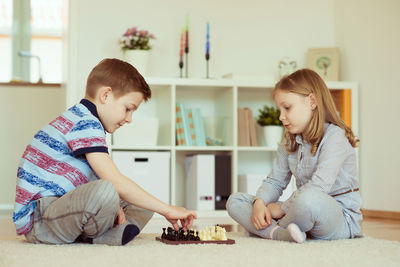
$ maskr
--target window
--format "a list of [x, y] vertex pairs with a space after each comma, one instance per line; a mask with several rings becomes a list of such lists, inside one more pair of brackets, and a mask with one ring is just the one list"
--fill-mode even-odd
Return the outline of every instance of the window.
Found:
[[11, 36], [12, 16], [12, 8], [13, 0], [0, 0], [0, 82], [9, 82], [11, 75], [11, 41], [10, 34]]
[[[41, 69], [43, 82], [52, 82], [57, 83], [61, 82], [62, 76], [62, 4], [63, 0], [30, 0], [30, 27], [31, 25], [30, 52], [34, 55], [40, 56], [41, 64]], [[13, 45], [11, 37], [13, 19], [18, 21], [23, 18], [13, 17], [13, 0], [0, 0], [0, 71], [0, 82], [8, 82], [13, 79], [12, 68], [12, 58]], [[30, 71], [30, 81], [35, 82], [39, 80], [39, 69], [37, 60], [31, 58]], [[14, 5], [17, 3], [25, 0], [15, 0]]]

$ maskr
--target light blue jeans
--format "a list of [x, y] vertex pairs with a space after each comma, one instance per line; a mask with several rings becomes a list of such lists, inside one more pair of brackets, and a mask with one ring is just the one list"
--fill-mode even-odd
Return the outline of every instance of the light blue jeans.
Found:
[[228, 200], [226, 206], [229, 215], [249, 232], [255, 235], [265, 238], [270, 239], [270, 231], [276, 225], [286, 228], [291, 223], [295, 223], [302, 231], [307, 233], [308, 238], [315, 239], [329, 240], [344, 239], [350, 238], [350, 230], [343, 214], [341, 205], [332, 197], [327, 194], [317, 190], [308, 188], [304, 190], [297, 190], [292, 196], [289, 202], [290, 203], [285, 211], [286, 215], [278, 220], [271, 220], [271, 225], [262, 230], [256, 230], [252, 223], [251, 219], [253, 208], [253, 203], [255, 196], [249, 194], [237, 192], [231, 195]]

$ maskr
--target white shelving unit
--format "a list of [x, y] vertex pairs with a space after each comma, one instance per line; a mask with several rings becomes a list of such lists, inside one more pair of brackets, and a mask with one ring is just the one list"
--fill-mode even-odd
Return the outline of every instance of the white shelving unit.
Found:
[[[170, 204], [185, 206], [185, 194], [184, 159], [187, 154], [230, 154], [232, 159], [232, 192], [238, 192], [238, 175], [249, 173], [269, 174], [275, 155], [275, 150], [265, 146], [261, 127], [256, 124], [256, 129], [259, 146], [255, 147], [243, 147], [237, 145], [238, 134], [237, 129], [237, 108], [242, 107], [248, 107], [252, 109], [254, 117], [258, 115], [258, 109], [266, 104], [275, 105], [270, 95], [275, 83], [270, 81], [260, 82], [262, 81], [253, 82], [224, 79], [194, 79], [160, 78], [145, 78], [152, 90], [152, 97], [148, 103], [143, 103], [137, 112], [133, 113], [133, 117], [157, 117], [159, 121], [159, 132], [156, 146], [138, 146], [130, 147], [113, 144], [110, 137], [109, 141], [110, 152], [119, 150], [134, 151], [170, 151], [171, 155], [170, 170]], [[181, 102], [188, 108], [200, 108], [205, 126], [206, 136], [223, 139], [224, 146], [191, 147], [175, 145], [175, 106], [176, 102]], [[344, 90], [351, 90], [351, 122], [353, 131], [358, 135], [358, 84], [354, 82], [327, 82], [329, 89]], [[222, 217], [227, 216], [226, 211], [217, 211], [213, 212], [202, 212], [208, 216]]]

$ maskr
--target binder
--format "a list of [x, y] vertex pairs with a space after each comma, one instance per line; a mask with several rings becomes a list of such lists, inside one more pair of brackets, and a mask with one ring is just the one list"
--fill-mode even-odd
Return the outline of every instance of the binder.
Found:
[[214, 155], [200, 154], [202, 155], [190, 155], [185, 158], [186, 184], [186, 208], [194, 210], [203, 211], [211, 211], [215, 210], [215, 163], [215, 159]]
[[231, 193], [231, 179], [232, 173], [231, 168], [232, 170], [231, 161], [231, 155], [215, 155], [215, 206], [216, 210], [226, 210], [226, 203]]

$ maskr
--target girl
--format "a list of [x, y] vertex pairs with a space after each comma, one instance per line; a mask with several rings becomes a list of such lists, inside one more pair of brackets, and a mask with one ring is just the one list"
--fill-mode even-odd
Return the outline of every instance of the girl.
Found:
[[[337, 239], [353, 238], [360, 234], [360, 223], [362, 216], [360, 211], [361, 201], [358, 186], [355, 148], [359, 141], [354, 135], [352, 131], [343, 121], [338, 114], [328, 88], [317, 73], [308, 69], [301, 69], [281, 79], [275, 86], [273, 93], [273, 99], [280, 112], [280, 119], [286, 128], [284, 140], [278, 147], [277, 156], [274, 162], [272, 171], [259, 188], [255, 196], [243, 193], [235, 193], [230, 196], [226, 205], [229, 215], [245, 228], [250, 233], [264, 238], [302, 243], [308, 237], [314, 239], [332, 240]], [[297, 189], [288, 200], [282, 203], [277, 201], [289, 183], [292, 175], [296, 178]]]

